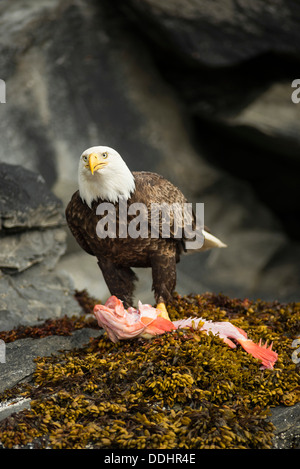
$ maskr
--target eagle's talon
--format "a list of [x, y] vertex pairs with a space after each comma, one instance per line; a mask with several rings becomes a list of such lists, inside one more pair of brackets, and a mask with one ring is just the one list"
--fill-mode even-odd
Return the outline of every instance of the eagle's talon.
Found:
[[170, 321], [169, 315], [165, 305], [163, 302], [157, 304], [156, 309], [157, 309], [161, 312], [158, 315], [158, 317], [162, 317]]

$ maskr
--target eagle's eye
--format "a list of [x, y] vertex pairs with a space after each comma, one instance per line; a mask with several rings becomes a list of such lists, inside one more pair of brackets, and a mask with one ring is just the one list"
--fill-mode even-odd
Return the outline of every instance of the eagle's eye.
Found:
[[84, 156], [82, 157], [84, 162], [87, 162], [88, 158], [86, 155], [82, 155]]
[[107, 152], [103, 152], [105, 153], [102, 153], [102, 156], [104, 159], [108, 157], [108, 153]]

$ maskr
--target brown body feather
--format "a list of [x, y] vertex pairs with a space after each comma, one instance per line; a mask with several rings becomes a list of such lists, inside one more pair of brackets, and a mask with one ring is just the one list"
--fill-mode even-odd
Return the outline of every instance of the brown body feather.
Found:
[[[78, 191], [73, 195], [66, 209], [66, 217], [69, 228], [80, 246], [89, 254], [95, 256], [111, 294], [121, 299], [127, 307], [132, 304], [134, 286], [134, 282], [137, 278], [131, 267], [152, 267], [153, 288], [156, 302], [169, 302], [176, 285], [176, 265], [184, 248], [184, 238], [177, 238], [174, 230], [178, 225], [183, 227], [181, 217], [176, 218], [176, 211], [170, 222], [170, 237], [162, 238], [162, 225], [159, 223], [159, 238], [152, 238], [149, 232], [146, 238], [139, 237], [135, 239], [128, 236], [124, 238], [99, 238], [95, 229], [102, 216], [96, 214], [96, 209], [101, 202], [107, 202], [100, 199], [93, 202], [91, 208], [83, 202]], [[148, 214], [151, 214], [151, 203], [164, 204], [171, 204], [176, 203], [182, 206], [188, 202], [181, 191], [168, 181], [158, 174], [146, 172], [133, 172], [135, 180], [135, 191], [127, 202], [128, 207], [135, 202], [142, 203], [148, 208]], [[119, 203], [115, 204], [117, 224], [116, 234], [119, 234]], [[128, 223], [137, 215], [127, 216]], [[150, 230], [150, 218], [148, 225]]]

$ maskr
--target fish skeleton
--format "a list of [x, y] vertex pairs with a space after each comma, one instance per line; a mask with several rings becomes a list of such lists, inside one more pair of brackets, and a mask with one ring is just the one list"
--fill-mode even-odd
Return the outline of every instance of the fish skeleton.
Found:
[[148, 304], [142, 304], [139, 300], [138, 305], [138, 309], [131, 307], [125, 309], [122, 302], [115, 296], [111, 296], [104, 305], [96, 304], [93, 311], [99, 326], [106, 330], [109, 337], [113, 342], [138, 337], [149, 339], [167, 332], [183, 328], [189, 328], [206, 333], [210, 332], [214, 335], [218, 335], [229, 347], [235, 348], [236, 344], [233, 340], [240, 344], [245, 351], [261, 361], [264, 368], [272, 369], [279, 355], [272, 349], [272, 344], [267, 347], [267, 342], [263, 345], [261, 341], [257, 344], [248, 338], [246, 332], [227, 321], [217, 322], [208, 321], [202, 318], [189, 317], [181, 320], [171, 321], [160, 316], [161, 311]]

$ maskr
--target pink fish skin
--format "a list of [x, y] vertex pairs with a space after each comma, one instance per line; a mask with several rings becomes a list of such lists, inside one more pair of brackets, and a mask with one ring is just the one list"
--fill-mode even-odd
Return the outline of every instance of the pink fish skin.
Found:
[[262, 361], [263, 367], [273, 369], [273, 367], [278, 358], [278, 354], [272, 350], [272, 343], [268, 348], [266, 343], [262, 345], [261, 341], [257, 345], [251, 340], [247, 338], [247, 333], [241, 329], [226, 321], [222, 322], [216, 322], [206, 321], [201, 318], [190, 318], [172, 322], [178, 329], [184, 327], [189, 327], [197, 329], [199, 322], [205, 322], [199, 330], [207, 333], [212, 331], [212, 334], [217, 335], [231, 348], [235, 348], [236, 344], [231, 339], [233, 339], [241, 345], [243, 349], [256, 358]]
[[109, 337], [113, 342], [117, 342], [119, 340], [128, 339], [140, 336], [146, 338], [150, 338], [164, 333], [176, 329], [172, 322], [158, 316], [160, 312], [150, 305], [139, 302], [139, 309], [137, 310], [132, 307], [125, 309], [122, 302], [116, 296], [111, 296], [104, 305], [95, 305], [93, 312], [98, 322], [99, 326], [105, 329]]
[[114, 342], [121, 340], [137, 337], [150, 338], [174, 330], [182, 328], [189, 328], [207, 333], [211, 332], [214, 335], [218, 335], [229, 347], [234, 348], [236, 347], [235, 341], [240, 344], [245, 351], [261, 361], [264, 368], [272, 369], [279, 355], [272, 350], [272, 343], [268, 348], [266, 343], [262, 346], [261, 341], [257, 344], [247, 338], [246, 332], [227, 321], [221, 322], [217, 322], [207, 321], [201, 318], [189, 318], [172, 322], [159, 316], [161, 312], [157, 309], [147, 304], [138, 303], [138, 309], [131, 307], [126, 310], [120, 300], [116, 296], [111, 296], [104, 305], [95, 305], [93, 312], [98, 322], [98, 325], [106, 330], [110, 339]]

